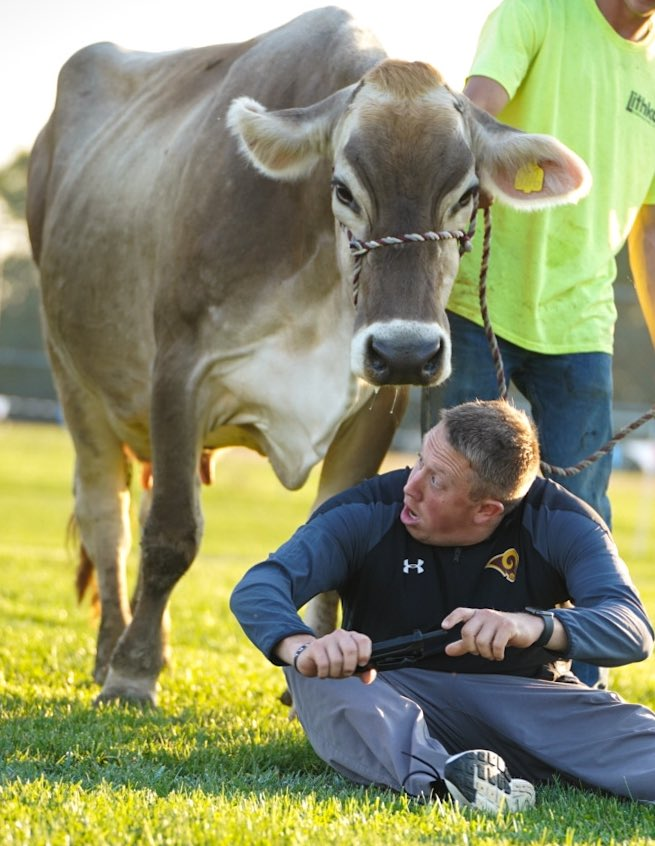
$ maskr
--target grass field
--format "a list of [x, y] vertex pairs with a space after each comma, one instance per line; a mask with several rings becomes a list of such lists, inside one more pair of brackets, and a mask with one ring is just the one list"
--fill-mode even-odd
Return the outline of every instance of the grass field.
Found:
[[[91, 681], [95, 632], [88, 606], [77, 606], [73, 592], [74, 550], [66, 548], [65, 531], [71, 507], [70, 482], [72, 451], [65, 431], [52, 425], [1, 424], [0, 432], [0, 846], [10, 844], [320, 844], [522, 844], [655, 844], [655, 809], [554, 785], [538, 789], [538, 807], [522, 814], [488, 817], [445, 804], [422, 805], [405, 797], [350, 785], [318, 760], [278, 699], [283, 679], [246, 640], [227, 608], [230, 591], [244, 569], [267, 555], [306, 518], [317, 477], [300, 493], [284, 492], [263, 460], [237, 451], [227, 454], [219, 463], [216, 486], [205, 491], [206, 534], [200, 557], [172, 595], [174, 664], [162, 674], [158, 711], [113, 706], [90, 707], [98, 688]], [[615, 474], [611, 492], [615, 515], [615, 534], [651, 615], [655, 619], [655, 481], [635, 474]], [[655, 707], [655, 658], [612, 672], [612, 687], [627, 698]]]

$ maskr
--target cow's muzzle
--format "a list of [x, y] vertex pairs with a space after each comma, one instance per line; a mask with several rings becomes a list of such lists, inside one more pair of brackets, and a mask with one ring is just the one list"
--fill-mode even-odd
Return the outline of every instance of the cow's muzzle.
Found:
[[368, 381], [377, 385], [429, 385], [439, 380], [444, 366], [444, 347], [443, 338], [432, 341], [417, 342], [413, 346], [399, 350], [396, 344], [377, 337], [370, 337], [368, 343], [365, 360], [365, 367]]
[[448, 333], [437, 324], [398, 320], [396, 321], [375, 323], [359, 330], [353, 339], [351, 364], [353, 372], [374, 386], [395, 385], [409, 385], [428, 386], [440, 383], [451, 374], [451, 345]]

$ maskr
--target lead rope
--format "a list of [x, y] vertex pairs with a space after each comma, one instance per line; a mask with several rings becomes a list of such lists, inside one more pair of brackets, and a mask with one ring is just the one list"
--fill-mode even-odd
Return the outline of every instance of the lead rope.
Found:
[[[479, 284], [479, 299], [485, 334], [487, 339], [496, 371], [496, 375], [500, 399], [507, 400], [508, 393], [501, 353], [489, 316], [487, 300], [487, 275], [490, 249], [491, 219], [490, 207], [485, 207], [484, 212], [484, 231]], [[553, 466], [544, 461], [541, 462], [541, 469], [544, 475], [559, 475], [567, 477], [571, 477], [585, 469], [596, 461], [610, 453], [614, 446], [628, 435], [650, 420], [655, 418], [655, 405], [636, 420], [622, 428], [605, 445], [576, 464], [565, 468]]]

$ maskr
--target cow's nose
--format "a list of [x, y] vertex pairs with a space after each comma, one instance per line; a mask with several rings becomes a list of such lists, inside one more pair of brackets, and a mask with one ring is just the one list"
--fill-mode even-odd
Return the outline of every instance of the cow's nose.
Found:
[[369, 341], [367, 353], [367, 366], [376, 384], [403, 385], [401, 384], [427, 385], [432, 383], [442, 367], [443, 345], [439, 339], [417, 341], [410, 345], [403, 345], [399, 348], [397, 343], [388, 342], [383, 338], [371, 337]]

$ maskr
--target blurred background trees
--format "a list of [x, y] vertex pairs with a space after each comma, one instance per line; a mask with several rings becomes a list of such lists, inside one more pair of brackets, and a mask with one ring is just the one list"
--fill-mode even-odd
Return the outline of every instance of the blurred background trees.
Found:
[[25, 201], [28, 153], [24, 152], [0, 170], [0, 394], [12, 398], [12, 413], [18, 412], [18, 416], [47, 417], [56, 416], [55, 392], [43, 344], [40, 323], [38, 281], [37, 271], [31, 257], [25, 222]]

